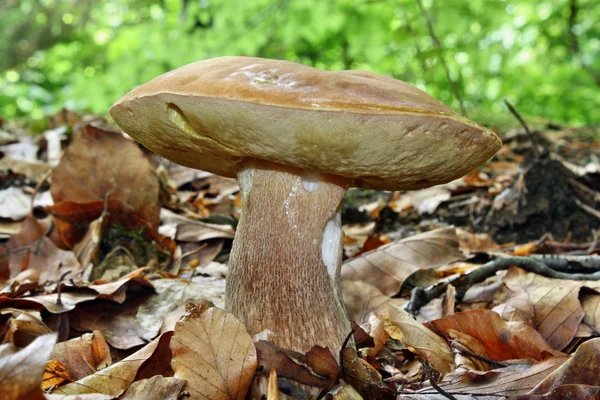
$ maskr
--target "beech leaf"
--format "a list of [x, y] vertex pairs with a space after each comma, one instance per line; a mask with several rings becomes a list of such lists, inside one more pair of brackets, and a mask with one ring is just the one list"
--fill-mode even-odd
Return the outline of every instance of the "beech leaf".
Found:
[[177, 378], [187, 380], [185, 390], [190, 393], [189, 400], [200, 399], [209, 399], [213, 400], [226, 399], [244, 399], [252, 381], [258, 363], [256, 350], [252, 339], [241, 322], [231, 314], [214, 307], [209, 309], [201, 308], [192, 308], [176, 326], [171, 345], [173, 356], [171, 364]]
[[388, 244], [349, 260], [343, 264], [341, 273], [342, 279], [349, 280], [364, 281], [378, 288], [384, 295], [392, 296], [398, 293], [405, 280], [416, 271], [435, 268], [464, 258], [458, 247], [458, 239], [453, 226], [428, 232], [397, 241]]

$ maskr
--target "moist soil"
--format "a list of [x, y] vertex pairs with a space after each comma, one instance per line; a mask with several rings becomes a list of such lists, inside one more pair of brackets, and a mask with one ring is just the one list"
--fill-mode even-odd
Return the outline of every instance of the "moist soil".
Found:
[[600, 219], [584, 210], [585, 205], [595, 208], [594, 200], [582, 186], [577, 184], [577, 177], [559, 161], [551, 158], [546, 152], [539, 159], [531, 158], [526, 161], [521, 174], [510, 189], [497, 196], [485, 220], [483, 230], [491, 234], [498, 243], [514, 242], [522, 243], [536, 240], [548, 233], [556, 240], [562, 241], [583, 242], [592, 240], [592, 231], [600, 227]]

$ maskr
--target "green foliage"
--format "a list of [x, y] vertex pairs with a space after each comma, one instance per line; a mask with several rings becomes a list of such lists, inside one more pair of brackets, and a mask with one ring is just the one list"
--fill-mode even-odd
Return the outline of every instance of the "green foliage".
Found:
[[0, 31], [4, 40], [0, 42], [0, 116], [7, 118], [22, 116], [36, 118], [64, 107], [106, 115], [108, 107], [130, 89], [176, 67], [201, 59], [226, 55], [246, 55], [286, 59], [328, 69], [365, 69], [402, 79], [419, 87], [458, 110], [459, 105], [441, 63], [442, 56], [471, 116], [507, 114], [500, 99], [507, 98], [524, 114], [543, 116], [557, 123], [590, 124], [600, 121], [600, 24], [600, 6], [595, 0], [478, 0], [422, 1], [442, 47], [436, 46], [427, 28], [426, 18], [419, 9], [416, 0], [126, 0], [6, 0], [0, 7]]

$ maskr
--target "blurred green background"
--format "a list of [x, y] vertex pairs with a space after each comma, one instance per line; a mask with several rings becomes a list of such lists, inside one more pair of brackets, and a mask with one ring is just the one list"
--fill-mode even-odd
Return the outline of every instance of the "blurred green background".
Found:
[[600, 2], [596, 0], [396, 0], [392, 1], [370, 0], [1, 0], [0, 8], [0, 116], [6, 119], [25, 117], [36, 119], [63, 107], [105, 115], [109, 106], [130, 89], [174, 68], [197, 60], [226, 55], [247, 55], [290, 60], [326, 69], [364, 69], [399, 78], [419, 87], [460, 112], [460, 98], [469, 117], [491, 125], [509, 115], [501, 101], [505, 97], [525, 115], [544, 117], [555, 123], [575, 125], [597, 124], [600, 118]]

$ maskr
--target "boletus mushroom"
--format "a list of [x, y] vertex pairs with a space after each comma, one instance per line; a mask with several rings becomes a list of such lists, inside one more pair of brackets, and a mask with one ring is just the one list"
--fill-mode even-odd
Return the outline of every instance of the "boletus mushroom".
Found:
[[464, 175], [493, 155], [501, 146], [499, 138], [489, 130], [459, 115], [433, 97], [402, 81], [363, 71], [326, 71], [291, 62], [247, 57], [223, 57], [189, 64], [158, 77], [128, 93], [111, 108], [110, 114], [124, 131], [152, 151], [177, 163], [239, 180], [243, 208], [230, 257], [226, 289], [226, 308], [240, 319], [251, 334], [270, 330], [270, 341], [278, 346], [304, 353], [316, 345], [328, 347], [336, 357], [351, 328], [344, 307], [339, 281], [343, 240], [340, 214], [343, 197], [349, 187], [389, 190], [417, 189], [447, 182]]

